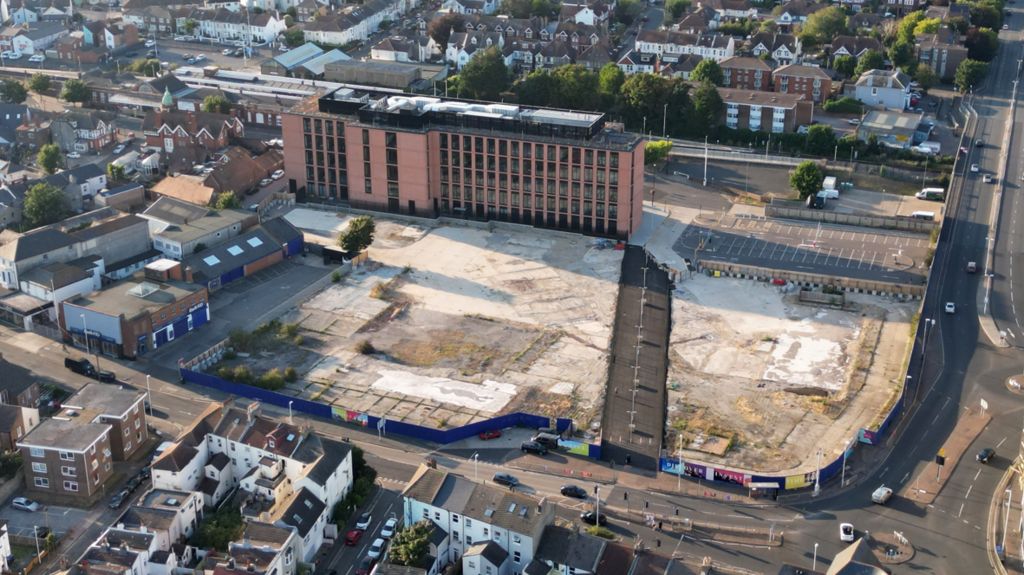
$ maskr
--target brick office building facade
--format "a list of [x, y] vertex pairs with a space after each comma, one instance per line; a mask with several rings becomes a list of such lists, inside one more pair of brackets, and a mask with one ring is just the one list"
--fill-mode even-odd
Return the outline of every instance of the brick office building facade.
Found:
[[450, 216], [503, 221], [626, 239], [639, 227], [642, 216], [644, 150], [640, 136], [610, 128], [604, 115], [416, 96], [394, 91], [344, 87], [323, 96], [306, 99], [284, 115], [285, 165], [291, 191], [310, 202], [344, 202], [359, 208], [429, 217]]

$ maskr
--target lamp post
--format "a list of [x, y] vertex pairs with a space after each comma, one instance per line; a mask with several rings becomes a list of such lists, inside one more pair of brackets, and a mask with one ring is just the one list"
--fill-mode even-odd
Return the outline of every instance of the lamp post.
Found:
[[820, 482], [821, 460], [822, 451], [819, 448], [816, 452], [816, 465], [815, 482], [813, 496], [818, 496], [820, 492]]
[[148, 373], [146, 376], [147, 396], [147, 401], [149, 404], [149, 415], [151, 418], [153, 414], [152, 407], [152, 401], [150, 381], [151, 377]]
[[478, 482], [478, 468], [479, 454], [478, 452], [474, 452], [471, 457], [474, 463], [474, 482]]
[[293, 402], [291, 399], [288, 404], [289, 416], [289, 424], [293, 424], [293, 413], [292, 408]]
[[595, 526], [600, 526], [600, 485], [595, 485]]
[[816, 561], [818, 548], [819, 544], [817, 542], [814, 544], [814, 548], [812, 564], [812, 571], [816, 571]]
[[38, 558], [41, 554], [38, 535], [38, 526], [33, 525], [33, 529], [34, 537], [37, 555]]
[[667, 137], [667, 109], [668, 103], [666, 102], [663, 107], [663, 137]]
[[[82, 320], [85, 340], [85, 345], [87, 354], [91, 349], [87, 324], [85, 313], [81, 313], [80, 316]], [[96, 362], [95, 369], [95, 375], [98, 382], [100, 379], [100, 370], [99, 349], [97, 348], [95, 352], [95, 358]]]
[[705, 188], [707, 184], [708, 158], [708, 138], [706, 135], [705, 140], [704, 167], [703, 185]]

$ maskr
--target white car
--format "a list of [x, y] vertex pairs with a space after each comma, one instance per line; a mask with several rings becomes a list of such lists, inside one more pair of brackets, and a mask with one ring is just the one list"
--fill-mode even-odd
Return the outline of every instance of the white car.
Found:
[[274, 181], [281, 179], [284, 175], [285, 174], [284, 170], [279, 170], [274, 171], [271, 177]]
[[37, 511], [40, 507], [39, 503], [24, 497], [17, 497], [12, 500], [12, 507], [19, 510], [31, 512]]
[[850, 523], [841, 523], [839, 527], [840, 539], [843, 542], [853, 542], [855, 537], [855, 531], [854, 526]]
[[156, 41], [154, 40], [147, 40], [143, 45], [147, 48], [152, 48], [156, 46]]
[[983, 183], [991, 183], [994, 181], [993, 180], [992, 176], [988, 174], [984, 174], [983, 177]]
[[206, 56], [203, 54], [199, 54], [194, 57], [194, 61], [197, 63], [206, 60]]
[[187, 41], [187, 37], [185, 36], [175, 36], [174, 39], [175, 41], [182, 42]]
[[235, 51], [231, 48], [224, 48], [221, 53], [226, 56], [229, 56]]
[[956, 310], [956, 307], [954, 302], [946, 302], [945, 307], [945, 313], [950, 314], [955, 314]]
[[975, 163], [970, 165], [970, 171], [973, 173], [977, 173], [981, 170], [979, 164]]
[[16, 60], [20, 59], [21, 55], [19, 52], [13, 51], [5, 51], [0, 55], [5, 59], [12, 60]]
[[385, 540], [381, 538], [376, 538], [373, 542], [367, 552], [367, 557], [374, 559], [379, 559], [383, 552], [384, 548], [386, 544]]
[[81, 158], [81, 154], [73, 151], [66, 154], [67, 158], [76, 159], [77, 159]]
[[391, 516], [385, 523], [382, 527], [380, 534], [382, 538], [386, 539], [390, 539], [393, 537], [398, 523], [397, 518]]
[[281, 52], [288, 52], [290, 49], [291, 48], [284, 44], [281, 44], [279, 50]]
[[115, 154], [121, 154], [125, 149], [125, 145], [123, 144], [118, 144], [118, 145], [114, 147], [112, 151], [114, 155]]
[[260, 187], [264, 187], [270, 185], [274, 181], [270, 178], [264, 178], [259, 182]]
[[856, 118], [852, 118], [847, 120], [847, 123], [855, 126], [860, 125], [861, 121], [861, 120]]
[[36, 55], [32, 55], [29, 59], [29, 62], [37, 63], [41, 63], [45, 61], [45, 55], [39, 54], [34, 54]]
[[358, 519], [355, 526], [356, 529], [364, 531], [368, 529], [372, 521], [372, 515], [368, 513], [362, 513]]

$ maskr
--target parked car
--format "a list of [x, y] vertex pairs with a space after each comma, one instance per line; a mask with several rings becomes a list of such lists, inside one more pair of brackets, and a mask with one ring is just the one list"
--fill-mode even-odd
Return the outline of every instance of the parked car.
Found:
[[123, 490], [114, 495], [107, 506], [111, 509], [117, 509], [121, 507], [126, 501], [130, 497], [130, 492], [127, 490]]
[[861, 120], [857, 118], [847, 119], [847, 123], [855, 126], [860, 125], [861, 121]]
[[39, 503], [24, 497], [15, 497], [12, 501], [12, 508], [23, 511], [32, 512], [38, 511], [40, 507]]
[[259, 183], [260, 187], [264, 187], [269, 185], [273, 183], [273, 180], [270, 178], [264, 178]]
[[588, 495], [585, 489], [576, 485], [569, 484], [561, 486], [560, 491], [561, 495], [577, 499], [587, 499]]
[[285, 174], [284, 170], [279, 169], [272, 173], [271, 177], [273, 180], [277, 180], [281, 179], [284, 175]]
[[981, 463], [988, 463], [995, 455], [995, 449], [986, 447], [979, 452], [976, 456], [976, 460]]
[[980, 168], [979, 164], [975, 163], [974, 163], [970, 165], [970, 170], [972, 173], [976, 173], [980, 172]]
[[362, 529], [354, 529], [347, 532], [345, 536], [344, 543], [347, 546], [356, 546], [360, 540], [364, 532]]
[[945, 313], [950, 314], [955, 314], [956, 310], [956, 307], [954, 302], [946, 302], [945, 307]]
[[588, 511], [580, 514], [580, 519], [585, 523], [592, 525], [607, 525], [607, 516], [603, 514], [597, 515], [592, 511]]
[[232, 48], [226, 48], [221, 51], [222, 55], [229, 56], [233, 54], [235, 50]]
[[156, 44], [155, 40], [149, 40], [145, 41], [144, 46], [148, 48], [152, 48], [156, 46]]
[[206, 56], [203, 54], [199, 54], [194, 57], [194, 60], [196, 63], [201, 62], [206, 60]]
[[360, 560], [359, 564], [355, 570], [355, 575], [370, 575], [370, 573], [376, 563], [374, 559], [368, 556], [366, 556]]
[[12, 60], [17, 60], [21, 58], [21, 54], [15, 51], [5, 51], [1, 53], [0, 52], [0, 56], [5, 59]]
[[886, 504], [891, 497], [893, 493], [892, 489], [882, 485], [873, 492], [871, 498], [874, 503], [883, 505]]
[[841, 523], [839, 527], [840, 537], [841, 542], [853, 542], [855, 537], [855, 533], [854, 526], [850, 523]]
[[373, 541], [367, 553], [367, 557], [374, 559], [379, 559], [383, 553], [386, 542], [383, 538], [378, 538]]
[[78, 152], [73, 151], [66, 154], [66, 157], [69, 158], [73, 159], [77, 159], [81, 158], [81, 154]]
[[36, 63], [40, 63], [44, 62], [46, 58], [45, 55], [41, 54], [34, 54], [36, 55], [32, 55], [29, 59], [29, 62]]
[[994, 181], [993, 177], [992, 176], [988, 174], [984, 174], [982, 178], [984, 184], [985, 183], [993, 183]]
[[492, 481], [497, 484], [507, 486], [517, 486], [519, 482], [518, 478], [510, 474], [502, 472], [498, 472], [492, 477]]
[[502, 432], [499, 430], [488, 430], [490, 431], [485, 431], [478, 434], [479, 439], [484, 440], [488, 440], [500, 438], [502, 436]]
[[121, 154], [125, 149], [125, 145], [123, 144], [119, 144], [113, 148], [113, 153], [116, 154]]
[[391, 539], [394, 535], [395, 531], [397, 527], [398, 521], [396, 517], [390, 517], [385, 523], [382, 527], [380, 534], [382, 538], [387, 539]]
[[975, 146], [979, 148], [983, 147], [984, 145], [983, 140], [979, 139], [975, 141]]
[[370, 524], [372, 521], [372, 515], [368, 513], [362, 513], [356, 523], [355, 528], [361, 530], [365, 530], [369, 529]]
[[70, 370], [81, 375], [92, 378], [97, 378], [99, 381], [107, 383], [116, 383], [116, 378], [113, 372], [106, 370], [101, 370], [97, 371], [93, 365], [88, 359], [82, 358], [65, 358], [65, 367]]
[[521, 451], [525, 453], [533, 453], [539, 455], [546, 455], [548, 451], [547, 447], [538, 442], [534, 441], [525, 441], [521, 443]]

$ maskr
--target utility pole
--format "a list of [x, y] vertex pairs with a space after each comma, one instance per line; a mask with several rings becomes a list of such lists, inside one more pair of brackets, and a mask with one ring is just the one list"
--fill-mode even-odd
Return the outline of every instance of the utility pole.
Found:
[[705, 136], [705, 146], [704, 163], [704, 167], [703, 186], [706, 187], [708, 178], [707, 176], [708, 166], [708, 138], [709, 137]]

